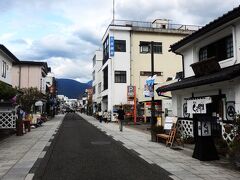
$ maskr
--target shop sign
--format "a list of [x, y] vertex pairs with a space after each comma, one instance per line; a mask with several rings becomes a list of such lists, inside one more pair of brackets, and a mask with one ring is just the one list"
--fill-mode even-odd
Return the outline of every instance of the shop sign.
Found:
[[211, 97], [205, 97], [201, 98], [192, 98], [188, 100], [187, 101], [187, 113], [194, 114], [206, 114], [206, 104], [208, 104], [212, 102], [212, 101]]
[[110, 36], [110, 40], [109, 38], [110, 43], [109, 41], [110, 47], [110, 56], [113, 57], [114, 55], [114, 36]]
[[211, 122], [208, 121], [204, 122], [198, 121], [198, 135], [201, 136], [211, 136]]
[[235, 114], [236, 113], [235, 110], [235, 102], [233, 101], [230, 101], [226, 102], [226, 116], [227, 120], [234, 120]]
[[128, 99], [130, 97], [134, 97], [134, 90], [135, 86], [128, 86], [127, 89], [127, 93]]

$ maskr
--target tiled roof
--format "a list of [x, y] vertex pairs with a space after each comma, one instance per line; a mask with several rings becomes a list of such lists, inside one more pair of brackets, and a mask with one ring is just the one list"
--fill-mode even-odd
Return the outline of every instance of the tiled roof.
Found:
[[221, 26], [228, 22], [229, 22], [235, 19], [240, 17], [240, 5], [232, 10], [224, 14], [220, 17], [207, 24], [207, 25], [203, 27], [197, 31], [196, 31], [190, 35], [181, 40], [174, 44], [170, 46], [170, 50], [174, 52], [181, 47], [192, 41], [209, 32], [216, 28]]

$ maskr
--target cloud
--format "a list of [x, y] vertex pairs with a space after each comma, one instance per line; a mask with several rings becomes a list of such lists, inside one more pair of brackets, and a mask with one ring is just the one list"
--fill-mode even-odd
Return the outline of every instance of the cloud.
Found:
[[61, 78], [66, 78], [66, 74], [68, 75], [67, 78], [74, 79], [78, 79], [78, 81], [83, 82], [87, 82], [92, 78], [90, 73], [88, 72], [92, 72], [92, 66], [89, 62], [85, 61], [80, 61], [77, 59], [59, 58], [49, 58], [51, 59], [47, 59], [48, 65], [52, 67], [52, 70], [56, 77]]
[[[59, 77], [70, 78], [85, 82], [91, 80], [92, 66], [92, 59], [95, 50], [101, 48], [101, 39], [104, 33], [112, 19], [112, 0], [106, 0], [102, 1], [96, 0], [30, 0], [19, 1], [13, 0], [0, 0], [0, 9], [1, 19], [0, 26], [5, 28], [0, 28], [0, 41], [21, 60], [33, 60], [46, 61], [52, 67], [52, 71]], [[206, 0], [150, 0], [115, 0], [115, 10], [117, 19], [125, 19], [143, 21], [152, 21], [159, 18], [171, 19], [171, 23], [184, 24], [203, 25], [223, 14], [240, 4], [240, 0], [227, 0], [229, 1], [215, 0], [208, 1]]]

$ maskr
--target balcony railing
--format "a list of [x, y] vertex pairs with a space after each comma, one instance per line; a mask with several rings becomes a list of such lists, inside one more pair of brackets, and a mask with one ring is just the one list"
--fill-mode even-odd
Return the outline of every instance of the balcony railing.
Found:
[[195, 31], [201, 28], [201, 26], [191, 25], [174, 24], [168, 23], [150, 22], [139, 21], [121, 20], [113, 20], [111, 23], [111, 25], [120, 26], [133, 27], [148, 28], [161, 29], [178, 30], [182, 30]]

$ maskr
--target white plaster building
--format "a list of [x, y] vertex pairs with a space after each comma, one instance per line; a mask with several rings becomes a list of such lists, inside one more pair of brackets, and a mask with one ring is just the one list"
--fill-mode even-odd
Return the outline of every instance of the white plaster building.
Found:
[[[212, 135], [220, 134], [222, 133], [224, 139], [231, 141], [232, 137], [226, 134], [225, 129], [218, 128], [225, 123], [229, 123], [231, 124], [234, 118], [235, 112], [240, 113], [240, 6], [211, 22], [204, 27], [180, 41], [171, 46], [171, 52], [182, 55], [183, 59], [183, 70], [184, 78], [177, 82], [158, 88], [157, 91], [160, 94], [168, 91], [172, 91], [173, 105], [173, 115], [184, 118], [193, 118], [193, 121], [202, 117], [206, 119], [211, 119], [212, 127]], [[194, 133], [198, 133], [197, 128]]]
[[[103, 61], [101, 69], [103, 74], [102, 87], [102, 110], [113, 111], [113, 106], [123, 104], [128, 104], [127, 91], [127, 87], [131, 85], [136, 87], [137, 99], [142, 102], [146, 102], [152, 100], [149, 98], [145, 98], [143, 94], [144, 84], [146, 80], [151, 73], [151, 55], [143, 52], [144, 47], [140, 47], [140, 44], [145, 44], [153, 41], [157, 42], [154, 46], [155, 60], [154, 66], [157, 76], [156, 82], [163, 82], [170, 77], [174, 77], [178, 71], [181, 71], [181, 58], [172, 53], [168, 52], [169, 46], [185, 37], [199, 28], [196, 26], [178, 25], [170, 24], [168, 20], [162, 20], [158, 19], [153, 22], [125, 21], [116, 20], [109, 25], [102, 39], [103, 49]], [[155, 99], [160, 101], [163, 99], [155, 94]]]
[[103, 75], [101, 70], [102, 64], [102, 59], [103, 57], [102, 50], [97, 50], [92, 60], [93, 62], [93, 69], [92, 74], [93, 80], [92, 84], [93, 92], [93, 113], [95, 113], [101, 109], [101, 105], [102, 95], [101, 97], [102, 87]]
[[13, 63], [19, 62], [18, 58], [15, 57], [5, 46], [0, 44], [0, 81], [1, 81], [10, 85], [12, 85], [12, 69]]

